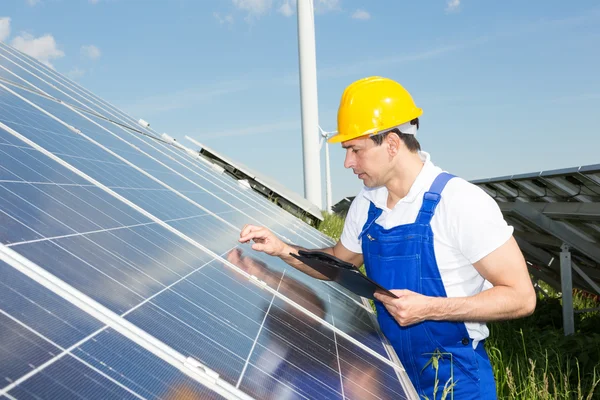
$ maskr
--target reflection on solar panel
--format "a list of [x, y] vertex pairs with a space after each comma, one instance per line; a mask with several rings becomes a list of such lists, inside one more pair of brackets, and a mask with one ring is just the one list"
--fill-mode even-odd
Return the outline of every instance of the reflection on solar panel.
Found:
[[573, 329], [573, 315], [571, 295], [572, 286], [600, 295], [600, 164], [582, 167], [525, 174], [473, 181], [497, 201], [507, 221], [515, 227], [515, 236], [529, 264], [531, 274], [563, 292], [565, 331], [570, 334]]
[[0, 398], [156, 398], [177, 399], [200, 398], [417, 398], [401, 364], [377, 328], [372, 310], [365, 301], [335, 285], [310, 278], [279, 261], [238, 243], [239, 230], [246, 222], [264, 225], [286, 240], [312, 249], [331, 245], [333, 241], [251, 191], [243, 190], [234, 180], [159, 139], [156, 133], [135, 123], [134, 119], [38, 62], [0, 42], [0, 338]]

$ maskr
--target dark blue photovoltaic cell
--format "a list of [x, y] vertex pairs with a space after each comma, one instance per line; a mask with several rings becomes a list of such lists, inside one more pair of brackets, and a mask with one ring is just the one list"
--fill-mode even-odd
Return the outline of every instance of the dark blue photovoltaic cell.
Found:
[[[62, 238], [54, 240], [14, 246], [16, 250], [58, 277], [117, 313], [122, 314], [180, 279], [187, 274], [200, 267], [211, 259], [208, 255], [190, 246], [177, 247], [167, 241], [182, 243], [181, 239], [166, 231], [159, 235], [145, 226], [135, 228], [130, 234], [128, 229]], [[131, 246], [125, 239], [140, 235], [146, 236], [146, 240], [133, 240]], [[175, 252], [176, 256], [163, 250], [163, 245]], [[195, 252], [182, 252], [182, 247]], [[109, 248], [101, 246], [112, 244]], [[140, 246], [138, 251], [135, 246]]]
[[91, 341], [79, 346], [73, 354], [80, 359], [116, 381], [134, 391], [141, 396], [147, 398], [182, 399], [187, 395], [192, 398], [211, 399], [221, 399], [222, 397], [211, 390], [195, 381], [176, 368], [137, 345], [116, 332], [106, 329]]
[[0, 378], [3, 386], [6, 382], [11, 383], [52, 358], [60, 352], [59, 347], [54, 346], [0, 312], [0, 355]]
[[[271, 219], [268, 214], [259, 211], [253, 207], [257, 204], [243, 195], [238, 189], [232, 190], [225, 190], [226, 188], [215, 183], [214, 178], [209, 180], [209, 170], [201, 171], [186, 166], [170, 157], [166, 156], [164, 151], [158, 150], [162, 147], [159, 142], [122, 128], [102, 119], [89, 115], [90, 119], [135, 145], [150, 156], [155, 158], [170, 168], [185, 176], [210, 194], [209, 201], [215, 201], [216, 197], [249, 215], [244, 217], [250, 222], [253, 216], [258, 221], [266, 221], [268, 226], [276, 230], [284, 227], [279, 224], [282, 220]], [[186, 188], [187, 186], [172, 180], [170, 174], [164, 176], [164, 182], [172, 183], [175, 188], [201, 204], [206, 197], [205, 192], [196, 186], [191, 191]], [[91, 131], [96, 132], [99, 128], [85, 121], [85, 126], [89, 127], [86, 132]], [[163, 180], [160, 172], [154, 170], [153, 174]], [[137, 163], [133, 158], [132, 162]]]
[[38, 399], [42, 396], [49, 399], [68, 399], [81, 398], [99, 400], [116, 398], [123, 399], [140, 399], [136, 395], [82, 364], [72, 357], [64, 357], [10, 391], [8, 394], [18, 399]]
[[[252, 365], [262, 370], [267, 370], [273, 362], [278, 366], [271, 373], [273, 377], [289, 386], [296, 392], [309, 398], [341, 398], [340, 381], [340, 376], [333, 332], [324, 327], [317, 322], [309, 320], [301, 321], [294, 318], [292, 308], [284, 306], [284, 310], [277, 307], [271, 309], [250, 361]], [[243, 380], [244, 385], [248, 384], [249, 376], [245, 376]]]
[[15, 76], [15, 70], [20, 69], [20, 68], [12, 64], [4, 58], [2, 58], [3, 52], [1, 48], [2, 45], [0, 41], [0, 82], [4, 83], [3, 80], [15, 83], [21, 85], [30, 89], [34, 89], [27, 82], [21, 79], [17, 76]]
[[[66, 227], [62, 229], [57, 234], [66, 234], [78, 232], [85, 232], [98, 230], [105, 228], [100, 225], [89, 219], [86, 213], [92, 207], [85, 207], [85, 204], [80, 199], [66, 196], [62, 188], [54, 185], [34, 185], [19, 183], [2, 183], [2, 195], [10, 199], [14, 202], [28, 202], [28, 199], [34, 199], [35, 207], [38, 210], [52, 210], [55, 225], [60, 224]], [[29, 221], [23, 221], [27, 226], [41, 233], [37, 228], [36, 224], [30, 224]], [[113, 221], [112, 225], [107, 223], [106, 228], [111, 228], [120, 225]], [[104, 217], [102, 222], [109, 222], [110, 218]], [[58, 221], [66, 221], [66, 224], [58, 223]], [[14, 214], [16, 219], [19, 214]]]
[[[341, 394], [340, 381], [344, 382], [344, 394], [350, 398], [403, 398], [403, 391], [392, 368], [357, 347], [342, 337], [333, 333], [314, 321], [305, 319], [300, 315], [292, 311], [289, 306], [277, 299], [268, 317], [258, 342], [259, 346], [254, 352], [250, 361], [255, 368], [246, 372], [251, 374], [244, 377], [240, 387], [255, 395], [268, 392], [277, 393], [287, 390], [291, 390], [298, 395], [314, 398], [339, 398]], [[367, 393], [374, 391], [381, 394], [373, 397]], [[258, 371], [270, 371], [269, 376]], [[357, 381], [366, 386], [362, 389], [357, 383]], [[361, 395], [349, 396], [350, 392]]]
[[[7, 171], [13, 171], [9, 180], [46, 183], [77, 184], [81, 184], [85, 185], [90, 183], [75, 174], [62, 174], [55, 169], [50, 168], [48, 160], [41, 158], [39, 152], [26, 146], [23, 142], [15, 145], [0, 142], [0, 165]], [[2, 130], [1, 140], [9, 138], [15, 140], [19, 140], [9, 135]]]
[[[115, 384], [82, 364], [78, 366], [68, 355], [55, 360], [65, 349], [83, 341], [74, 350], [73, 354], [116, 381], [143, 396], [151, 397], [174, 396], [187, 393], [204, 398], [221, 398], [210, 390], [194, 381], [172, 366], [114, 331], [106, 329], [105, 325], [57, 295], [27, 277], [12, 267], [0, 261], [0, 368], [0, 389], [50, 361], [50, 366], [35, 375], [9, 393], [14, 396], [46, 395], [55, 389], [58, 396], [64, 385], [81, 395], [95, 394], [91, 390], [97, 382], [102, 382], [100, 392], [120, 394], [120, 390], [115, 389]], [[77, 370], [86, 371], [84, 377]], [[37, 392], [37, 387], [41, 388], [42, 392]]]
[[400, 383], [395, 371], [389, 366], [384, 364], [380, 361], [365, 353], [356, 351], [357, 347], [343, 340], [338, 337], [338, 352], [344, 385], [345, 394], [350, 398], [363, 399], [407, 399], [405, 392]]
[[351, 302], [348, 298], [340, 294], [335, 301], [331, 301], [329, 311], [331, 315], [335, 315], [334, 325], [355, 339], [376, 351], [387, 359], [388, 355], [383, 345], [381, 336], [377, 331], [373, 322], [368, 312], [364, 309]]
[[221, 374], [222, 378], [234, 384], [240, 375], [267, 309], [256, 304], [268, 304], [270, 299], [263, 291], [251, 284], [242, 276], [230, 272], [218, 263], [214, 263], [191, 275], [188, 279], [173, 286], [171, 290], [165, 292], [131, 313], [126, 318], [173, 348], [200, 361]]
[[[16, 246], [15, 250], [51, 273], [115, 312], [121, 314], [143, 301], [143, 297], [117, 280], [104, 274], [110, 266], [101, 265], [97, 267], [89, 264], [84, 260], [78, 258], [52, 241], [41, 242]], [[120, 272], [117, 276], [123, 276]]]
[[[101, 328], [102, 324], [83, 311], [34, 281], [12, 267], [0, 261], [0, 310], [10, 315], [64, 349], [69, 347]], [[0, 364], [4, 363], [1, 356]]]
[[0, 261], [0, 329], [0, 389], [25, 375], [61, 353], [60, 347], [70, 347], [104, 326], [84, 312], [30, 279], [12, 267]]
[[314, 312], [316, 304], [322, 304], [318, 311], [324, 313], [323, 319], [361, 341], [382, 355], [387, 357], [387, 353], [384, 348], [378, 333], [366, 309], [323, 282], [306, 277], [303, 273], [285, 266], [281, 260], [270, 257], [260, 253], [249, 256], [239, 249], [229, 253], [228, 258], [234, 264], [245, 270], [251, 270], [270, 286], [276, 289], [279, 284], [279, 278], [285, 270], [286, 275], [278, 289], [281, 293], [309, 310]]

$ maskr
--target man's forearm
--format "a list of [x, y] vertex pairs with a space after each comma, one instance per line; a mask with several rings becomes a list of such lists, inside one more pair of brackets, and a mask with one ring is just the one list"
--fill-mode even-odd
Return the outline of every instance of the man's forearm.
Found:
[[514, 288], [503, 286], [497, 286], [482, 292], [474, 296], [453, 298], [433, 297], [431, 301], [427, 319], [432, 320], [444, 320], [474, 322], [478, 321], [483, 322], [497, 320], [504, 320], [522, 317], [530, 315], [535, 307], [535, 297], [533, 302], [528, 300], [524, 301], [522, 295]]
[[[285, 250], [281, 256], [280, 254], [281, 259], [291, 266], [312, 277], [323, 280], [329, 280], [326, 276], [317, 271], [311, 267], [301, 262], [295, 258], [290, 255], [289, 253], [298, 254], [298, 250], [308, 250], [299, 246], [287, 244]], [[331, 247], [317, 250], [333, 255], [333, 251]]]

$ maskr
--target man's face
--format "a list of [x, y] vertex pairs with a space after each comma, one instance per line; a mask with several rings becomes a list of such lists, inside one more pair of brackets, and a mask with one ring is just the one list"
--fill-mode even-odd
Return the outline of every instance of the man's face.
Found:
[[377, 187], [385, 184], [384, 179], [389, 167], [389, 156], [386, 141], [379, 146], [374, 143], [369, 137], [362, 137], [347, 141], [342, 143], [342, 147], [347, 150], [344, 165], [345, 168], [351, 168], [356, 175], [362, 180], [365, 186], [370, 187]]

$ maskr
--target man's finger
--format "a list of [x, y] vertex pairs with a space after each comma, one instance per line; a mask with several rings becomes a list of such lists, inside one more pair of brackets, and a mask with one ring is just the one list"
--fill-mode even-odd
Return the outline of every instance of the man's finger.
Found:
[[250, 240], [258, 238], [264, 238], [266, 235], [266, 231], [264, 228], [258, 227], [251, 227], [248, 233], [245, 234], [240, 237], [239, 241], [244, 243], [249, 241]]
[[391, 304], [394, 299], [393, 297], [377, 292], [375, 294], [374, 292], [374, 297], [378, 300], [385, 304]]
[[258, 227], [254, 225], [246, 224], [242, 229], [240, 233], [240, 236], [244, 236], [248, 234], [250, 232], [260, 227]]
[[399, 298], [407, 295], [413, 292], [409, 291], [411, 290], [401, 289], [397, 289], [395, 290], [391, 290], [389, 291], [395, 294], [395, 295], [399, 297]]

